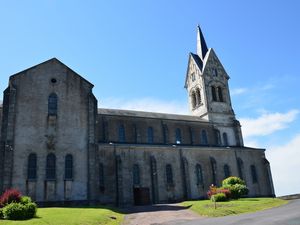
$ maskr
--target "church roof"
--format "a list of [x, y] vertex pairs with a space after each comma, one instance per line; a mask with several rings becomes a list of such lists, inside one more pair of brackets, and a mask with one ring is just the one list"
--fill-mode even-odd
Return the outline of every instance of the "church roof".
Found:
[[203, 60], [204, 60], [205, 56], [208, 51], [208, 48], [202, 32], [200, 27], [198, 24], [197, 29], [197, 55]]
[[164, 119], [169, 120], [179, 120], [183, 121], [200, 122], [204, 122], [208, 123], [207, 121], [196, 116], [185, 115], [173, 114], [163, 113], [149, 112], [130, 110], [112, 109], [102, 108], [98, 108], [98, 114], [104, 115], [119, 116], [137, 117], [144, 118]]
[[80, 75], [69, 67], [56, 58], [54, 58], [56, 57], [52, 58], [36, 65], [19, 72], [10, 76], [10, 78], [12, 78], [16, 76], [20, 75], [29, 70], [31, 70], [44, 64], [45, 64], [53, 62], [61, 64], [63, 67], [67, 68], [67, 70], [71, 71], [77, 75], [81, 79], [93, 87], [94, 87], [94, 85]]

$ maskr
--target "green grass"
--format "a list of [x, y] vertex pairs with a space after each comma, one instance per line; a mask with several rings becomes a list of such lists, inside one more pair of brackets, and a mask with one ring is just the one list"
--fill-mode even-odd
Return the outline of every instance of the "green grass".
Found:
[[191, 206], [190, 209], [203, 216], [214, 217], [218, 217], [222, 216], [233, 215], [243, 213], [248, 213], [271, 208], [286, 204], [289, 201], [273, 198], [242, 198], [242, 199], [225, 202], [220, 202], [216, 203], [217, 209], [214, 208], [214, 204], [211, 200], [188, 201], [182, 203], [182, 205], [187, 206]]
[[113, 209], [106, 207], [86, 207], [74, 208], [70, 207], [44, 208], [38, 208], [37, 214], [37, 218], [29, 219], [31, 220], [20, 221], [0, 220], [0, 225], [8, 224], [8, 225], [12, 224], [29, 225], [45, 225], [43, 224], [52, 225], [111, 225], [115, 225], [120, 224], [123, 220], [123, 214]]

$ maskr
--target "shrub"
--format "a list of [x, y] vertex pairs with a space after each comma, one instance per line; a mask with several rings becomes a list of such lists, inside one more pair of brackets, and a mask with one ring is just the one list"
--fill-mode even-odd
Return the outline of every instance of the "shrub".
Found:
[[0, 208], [0, 219], [3, 219], [3, 208]]
[[237, 199], [243, 196], [248, 194], [248, 187], [247, 189], [246, 185], [239, 184], [236, 184], [226, 187], [230, 190], [231, 194], [231, 198], [233, 199]]
[[28, 219], [32, 218], [36, 215], [37, 209], [37, 205], [35, 204], [36, 203], [30, 202], [24, 205], [25, 207], [25, 216], [26, 218], [24, 219]]
[[30, 202], [30, 203], [25, 204], [19, 203], [11, 203], [7, 205], [3, 208], [3, 215], [5, 219], [14, 220], [20, 220], [29, 219], [34, 217], [36, 213], [37, 207], [35, 203]]
[[229, 189], [221, 187], [222, 188], [217, 188], [216, 186], [212, 185], [211, 184], [210, 189], [207, 193], [209, 199], [211, 199], [212, 196], [217, 194], [219, 193], [223, 193], [226, 197], [228, 200], [231, 196], [231, 193]]
[[5, 219], [16, 220], [20, 220], [24, 219], [25, 215], [24, 211], [25, 208], [23, 204], [19, 203], [11, 203], [7, 205], [3, 208], [3, 214]]
[[246, 181], [244, 181], [240, 178], [238, 177], [233, 176], [229, 177], [225, 179], [222, 181], [222, 185], [223, 187], [230, 186], [237, 184], [246, 185], [245, 182]]
[[25, 204], [31, 203], [32, 201], [30, 197], [28, 196], [22, 196], [20, 200], [20, 203]]
[[223, 202], [228, 200], [228, 199], [224, 193], [218, 193], [214, 195], [212, 195], [211, 200], [214, 202]]
[[20, 192], [18, 190], [14, 189], [8, 189], [1, 195], [0, 200], [0, 205], [3, 207], [8, 204], [12, 203], [13, 202], [20, 202], [21, 196], [22, 196]]

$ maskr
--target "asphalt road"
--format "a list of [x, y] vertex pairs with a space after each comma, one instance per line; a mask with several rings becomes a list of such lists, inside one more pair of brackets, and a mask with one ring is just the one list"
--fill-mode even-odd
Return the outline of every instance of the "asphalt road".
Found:
[[286, 205], [274, 208], [253, 213], [250, 213], [233, 216], [229, 216], [216, 218], [201, 218], [193, 220], [175, 220], [160, 224], [167, 225], [226, 225], [300, 225], [300, 199], [296, 200], [292, 200]]

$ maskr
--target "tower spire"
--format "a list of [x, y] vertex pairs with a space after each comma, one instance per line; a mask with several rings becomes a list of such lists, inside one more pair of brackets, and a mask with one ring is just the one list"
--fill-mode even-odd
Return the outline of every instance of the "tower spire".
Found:
[[199, 25], [197, 27], [197, 54], [201, 59], [203, 61], [207, 52], [208, 52], [208, 49], [203, 35], [201, 29]]

